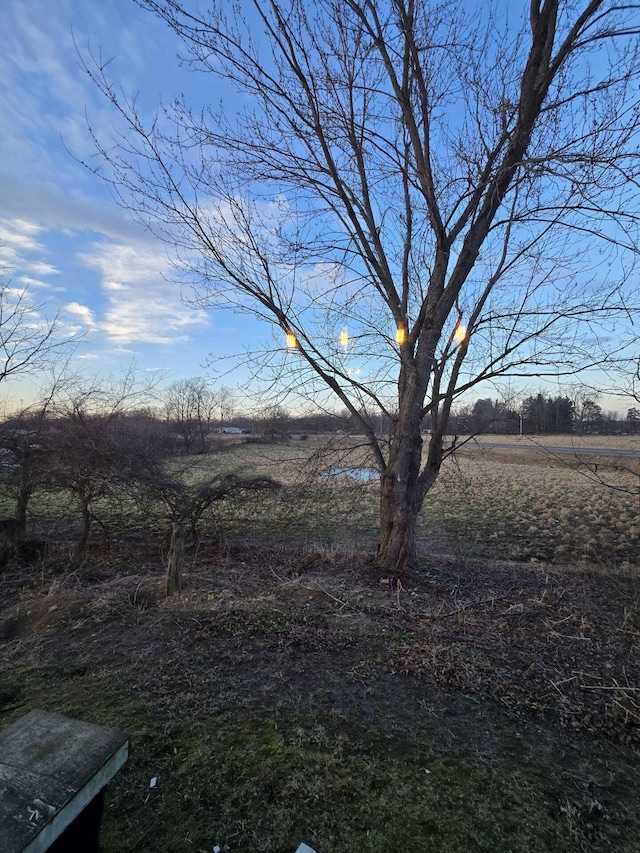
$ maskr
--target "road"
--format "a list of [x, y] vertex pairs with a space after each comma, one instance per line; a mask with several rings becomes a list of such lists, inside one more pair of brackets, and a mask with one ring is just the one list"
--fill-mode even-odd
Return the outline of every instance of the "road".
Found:
[[467, 449], [480, 449], [484, 448], [514, 450], [524, 450], [552, 454], [571, 454], [577, 457], [590, 455], [639, 458], [640, 454], [640, 449], [618, 449], [614, 448], [573, 446], [552, 446], [535, 443], [512, 443], [490, 442], [485, 441], [479, 442], [470, 441], [463, 446]]

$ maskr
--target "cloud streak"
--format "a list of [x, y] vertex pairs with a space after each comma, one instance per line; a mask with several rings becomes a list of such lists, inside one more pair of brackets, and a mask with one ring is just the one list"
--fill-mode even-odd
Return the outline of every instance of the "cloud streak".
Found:
[[98, 272], [106, 305], [97, 325], [110, 342], [118, 344], [145, 343], [164, 345], [187, 342], [191, 332], [201, 331], [209, 325], [209, 317], [205, 311], [192, 309], [181, 302], [179, 285], [169, 279], [170, 266], [162, 250], [132, 244], [94, 243], [91, 252], [82, 255], [82, 261], [88, 267]]
[[35, 286], [43, 288], [50, 286], [40, 278], [59, 273], [59, 269], [44, 259], [47, 252], [45, 245], [35, 237], [43, 230], [36, 224], [23, 219], [0, 219], [0, 272], [7, 277], [17, 270], [21, 272], [20, 280], [27, 286], [31, 283], [31, 277], [36, 276], [33, 282]]
[[92, 310], [88, 307], [77, 302], [71, 302], [64, 306], [64, 310], [68, 313], [72, 315], [75, 319], [86, 327], [90, 329], [96, 328], [96, 324]]

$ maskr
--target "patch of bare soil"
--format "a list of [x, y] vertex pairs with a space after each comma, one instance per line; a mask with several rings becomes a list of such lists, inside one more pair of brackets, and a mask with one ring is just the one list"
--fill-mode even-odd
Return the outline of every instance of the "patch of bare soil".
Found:
[[[95, 561], [72, 574], [33, 578], [25, 570], [4, 573], [1, 588], [5, 608], [0, 612], [0, 637], [3, 641], [0, 676], [18, 667], [45, 667], [66, 677], [89, 670], [127, 681], [134, 693], [176, 719], [238, 707], [318, 708], [362, 722], [386, 718], [390, 727], [411, 732], [417, 716], [437, 724], [442, 712], [447, 711], [447, 726], [439, 742], [462, 739], [478, 750], [478, 720], [484, 720], [485, 742], [494, 722], [511, 720], [515, 730], [529, 729], [538, 749], [542, 728], [552, 740], [563, 735], [564, 730], [637, 748], [640, 743], [640, 583], [637, 577], [439, 557], [407, 579], [388, 579], [373, 573], [364, 558], [260, 548], [224, 552], [199, 550], [180, 596], [163, 598], [163, 570], [132, 549], [115, 565]], [[11, 693], [4, 698], [5, 712], [22, 698]]]

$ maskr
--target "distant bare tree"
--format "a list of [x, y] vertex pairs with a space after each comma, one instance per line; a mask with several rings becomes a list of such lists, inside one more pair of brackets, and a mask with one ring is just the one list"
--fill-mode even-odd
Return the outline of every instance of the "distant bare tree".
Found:
[[196, 436], [197, 422], [195, 416], [195, 405], [190, 380], [180, 380], [171, 384], [164, 393], [165, 407], [167, 418], [174, 426], [183, 443], [184, 449], [189, 453]]
[[225, 423], [232, 417], [235, 410], [235, 401], [233, 393], [231, 389], [223, 385], [217, 392], [216, 397], [216, 402], [220, 415], [220, 432], [224, 430]]
[[202, 451], [206, 449], [206, 440], [218, 411], [224, 412], [227, 389], [215, 390], [211, 388], [206, 379], [199, 377], [175, 381], [164, 392], [166, 416], [174, 425], [187, 453], [195, 446]]
[[[210, 2], [208, 11], [172, 0], [137, 0], [176, 31], [193, 66], [234, 85], [237, 95], [225, 108], [193, 109], [179, 97], [147, 123], [132, 101], [112, 87], [100, 62], [84, 66], [127, 127], [120, 140], [96, 140], [120, 199], [176, 251], [176, 266], [194, 286], [201, 304], [231, 307], [271, 322], [282, 338], [275, 361], [292, 389], [324, 402], [330, 394], [359, 421], [381, 475], [379, 565], [398, 572], [415, 561], [417, 515], [450, 449], [443, 440], [454, 401], [479, 383], [506, 377], [569, 376], [609, 362], [620, 353], [619, 331], [634, 337], [628, 318], [639, 308], [633, 268], [638, 249], [639, 14], [637, 4], [602, 0], [531, 0], [528, 8], [502, 0], [468, 4], [443, 0], [251, 0], [246, 3]], [[374, 408], [394, 420], [390, 440], [381, 441], [369, 414]], [[425, 448], [421, 430], [428, 417], [429, 433]]]
[[588, 389], [579, 389], [574, 392], [572, 401], [573, 405], [574, 423], [576, 431], [579, 435], [596, 430], [598, 431], [602, 422], [602, 407], [596, 402], [597, 396], [593, 392]]
[[50, 488], [67, 490], [80, 514], [80, 530], [72, 558], [74, 564], [84, 556], [93, 522], [98, 522], [107, 533], [107, 525], [100, 516], [99, 503], [132, 487], [154, 463], [154, 454], [145, 453], [143, 443], [130, 440], [140, 433], [123, 430], [120, 425], [131, 409], [137, 409], [151, 398], [155, 392], [153, 381], [140, 380], [131, 367], [119, 379], [87, 381], [78, 379], [58, 396], [51, 408], [51, 419], [46, 439], [49, 452], [47, 484]]
[[294, 422], [288, 410], [283, 405], [274, 405], [266, 408], [257, 418], [257, 425], [260, 432], [267, 438], [271, 440], [281, 439], [287, 437], [293, 428]]

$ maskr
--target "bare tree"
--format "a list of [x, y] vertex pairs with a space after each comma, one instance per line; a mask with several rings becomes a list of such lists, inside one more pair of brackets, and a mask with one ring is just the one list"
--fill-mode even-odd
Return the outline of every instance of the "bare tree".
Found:
[[271, 440], [280, 439], [287, 437], [291, 434], [294, 422], [288, 410], [284, 406], [274, 405], [266, 408], [257, 418], [258, 429], [262, 435]]
[[51, 322], [42, 316], [43, 306], [32, 301], [27, 287], [13, 287], [10, 283], [0, 283], [0, 382], [39, 372], [41, 378], [51, 373], [51, 385], [42, 391], [37, 402], [4, 419], [0, 429], [0, 441], [3, 464], [0, 470], [0, 481], [15, 500], [15, 519], [5, 519], [4, 524], [15, 521], [15, 551], [20, 552], [26, 535], [28, 504], [34, 492], [42, 483], [46, 460], [42, 444], [48, 410], [66, 369], [68, 356], [78, 341], [77, 337], [57, 334], [60, 330], [57, 316]]
[[188, 530], [195, 542], [199, 536], [198, 527], [204, 515], [214, 507], [223, 502], [241, 502], [254, 498], [259, 495], [276, 492], [282, 488], [280, 484], [270, 478], [262, 476], [252, 477], [242, 477], [235, 474], [219, 474], [204, 482], [189, 482], [189, 468], [177, 471], [170, 475], [158, 468], [150, 466], [147, 470], [147, 475], [139, 479], [142, 489], [147, 491], [154, 501], [160, 501], [166, 511], [166, 515], [172, 523], [181, 522], [188, 524]]
[[189, 453], [195, 439], [197, 430], [196, 407], [191, 380], [180, 380], [171, 384], [165, 391], [165, 408], [168, 420], [173, 424], [178, 434], [182, 440], [185, 451]]
[[70, 343], [69, 337], [56, 337], [59, 330], [58, 320], [49, 321], [41, 318], [42, 306], [31, 301], [29, 297], [28, 287], [15, 288], [9, 283], [0, 284], [0, 382], [19, 374], [41, 369], [49, 363], [59, 360], [64, 349], [68, 351]]
[[222, 386], [217, 392], [215, 397], [215, 401], [220, 413], [220, 433], [224, 430], [225, 421], [227, 421], [233, 416], [235, 409], [235, 401], [232, 390], [226, 386]]
[[586, 432], [599, 431], [599, 426], [602, 420], [602, 408], [596, 401], [597, 395], [591, 389], [579, 387], [573, 390], [572, 398], [573, 416], [574, 427], [578, 435], [582, 435]]
[[198, 377], [175, 381], [165, 390], [165, 408], [169, 419], [174, 425], [183, 442], [186, 452], [190, 452], [196, 442], [199, 450], [205, 450], [207, 436], [219, 409], [223, 419], [227, 404], [227, 389], [216, 391], [210, 387], [205, 378]]
[[108, 525], [100, 515], [101, 504], [128, 489], [135, 491], [138, 480], [146, 478], [148, 469], [154, 467], [156, 453], [145, 449], [146, 439], [137, 429], [127, 430], [121, 427], [129, 412], [147, 404], [155, 393], [154, 380], [140, 379], [131, 366], [118, 379], [85, 380], [78, 378], [59, 393], [50, 409], [52, 417], [46, 440], [48, 454], [47, 484], [55, 489], [65, 489], [80, 514], [80, 529], [71, 562], [78, 563], [84, 556], [93, 522], [97, 522], [106, 533]]
[[5, 420], [0, 427], [0, 438], [3, 462], [0, 471], [0, 482], [15, 502], [15, 515], [20, 543], [25, 539], [29, 504], [34, 493], [42, 486], [46, 479], [49, 461], [45, 443], [45, 435], [47, 427], [47, 401], [34, 405]]
[[[140, 6], [157, 14], [181, 37], [193, 67], [232, 83], [239, 94], [228, 108], [192, 109], [178, 98], [147, 123], [132, 101], [113, 89], [99, 61], [84, 66], [126, 125], [123, 138], [95, 141], [111, 168], [109, 177], [124, 203], [176, 250], [176, 266], [194, 286], [198, 302], [250, 312], [274, 324], [283, 341], [269, 357], [292, 387], [324, 402], [330, 393], [360, 422], [381, 475], [381, 565], [394, 572], [409, 567], [416, 557], [416, 518], [447, 454], [443, 439], [453, 402], [475, 385], [502, 377], [570, 376], [612, 360], [622, 345], [609, 332], [629, 329], [630, 312], [637, 310], [637, 294], [629, 283], [637, 249], [639, 6], [606, 0], [531, 0], [528, 11], [507, 1], [470, 4], [433, 0], [247, 0], [246, 4], [211, 1], [209, 13], [171, 0], [136, 0]], [[375, 409], [394, 419], [389, 442], [377, 436], [368, 413]], [[420, 428], [429, 421], [427, 447]]]

